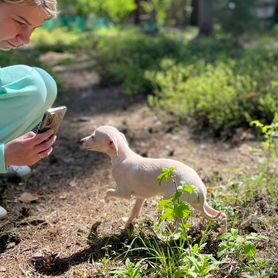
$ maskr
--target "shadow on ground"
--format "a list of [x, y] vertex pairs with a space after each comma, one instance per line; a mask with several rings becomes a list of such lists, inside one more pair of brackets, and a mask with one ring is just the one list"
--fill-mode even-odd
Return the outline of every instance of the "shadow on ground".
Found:
[[[136, 261], [148, 257], [151, 261], [152, 253], [152, 249], [159, 245], [160, 252], [167, 254], [174, 252], [179, 252], [176, 246], [182, 246], [179, 240], [163, 241], [153, 232], [151, 223], [145, 223], [147, 230], [141, 231], [136, 235], [132, 226], [128, 229], [123, 229], [120, 233], [106, 236], [102, 236], [98, 235], [97, 230], [101, 223], [102, 222], [97, 222], [92, 225], [90, 232], [87, 238], [88, 247], [68, 257], [60, 258], [58, 254], [46, 254], [45, 256], [37, 257], [33, 257], [30, 261], [35, 271], [41, 274], [56, 276], [66, 273], [72, 267], [87, 262], [99, 262], [102, 258], [107, 257], [120, 261], [124, 261], [127, 257], [132, 261]], [[204, 228], [202, 224], [193, 227], [189, 232], [190, 235], [195, 238], [195, 242], [192, 244], [199, 242], [202, 237], [202, 231]], [[206, 251], [216, 255], [216, 251], [219, 243], [215, 238], [208, 238], [207, 240]], [[183, 242], [183, 246], [186, 250], [187, 247], [185, 242]], [[154, 260], [158, 260], [157, 259], [154, 255]], [[151, 247], [148, 249], [145, 247], [147, 246]]]

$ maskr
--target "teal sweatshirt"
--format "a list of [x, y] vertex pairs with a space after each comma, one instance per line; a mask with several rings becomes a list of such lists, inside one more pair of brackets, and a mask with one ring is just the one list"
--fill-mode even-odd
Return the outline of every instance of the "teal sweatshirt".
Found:
[[0, 68], [0, 173], [6, 173], [5, 157], [5, 144], [10, 141], [32, 130], [41, 120], [45, 111], [52, 106], [57, 94], [57, 87], [53, 78], [45, 71], [42, 69], [22, 65], [9, 66], [11, 67]]

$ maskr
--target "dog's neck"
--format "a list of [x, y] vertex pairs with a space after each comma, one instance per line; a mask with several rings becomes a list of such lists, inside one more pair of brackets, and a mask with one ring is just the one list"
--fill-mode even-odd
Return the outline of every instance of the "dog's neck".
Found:
[[111, 159], [112, 164], [115, 164], [120, 162], [124, 160], [129, 157], [134, 156], [138, 156], [129, 146], [127, 142], [128, 141], [123, 140], [119, 140], [117, 143], [118, 150], [117, 154], [116, 152], [114, 152], [110, 154], [109, 155]]

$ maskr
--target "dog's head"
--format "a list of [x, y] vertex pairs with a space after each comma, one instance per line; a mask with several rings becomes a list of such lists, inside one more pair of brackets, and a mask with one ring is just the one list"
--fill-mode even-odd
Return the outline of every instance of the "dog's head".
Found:
[[93, 151], [102, 152], [107, 154], [111, 156], [112, 155], [118, 155], [121, 144], [127, 144], [127, 141], [124, 135], [118, 130], [115, 127], [111, 126], [101, 126], [96, 129], [95, 129], [91, 135], [81, 139], [81, 142], [82, 146], [88, 150]]

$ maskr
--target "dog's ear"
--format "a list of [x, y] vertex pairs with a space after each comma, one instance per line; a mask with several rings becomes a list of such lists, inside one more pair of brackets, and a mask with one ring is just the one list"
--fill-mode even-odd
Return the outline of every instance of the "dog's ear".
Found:
[[110, 148], [115, 150], [117, 157], [118, 155], [118, 148], [117, 141], [113, 138], [110, 136], [109, 137], [108, 144]]

